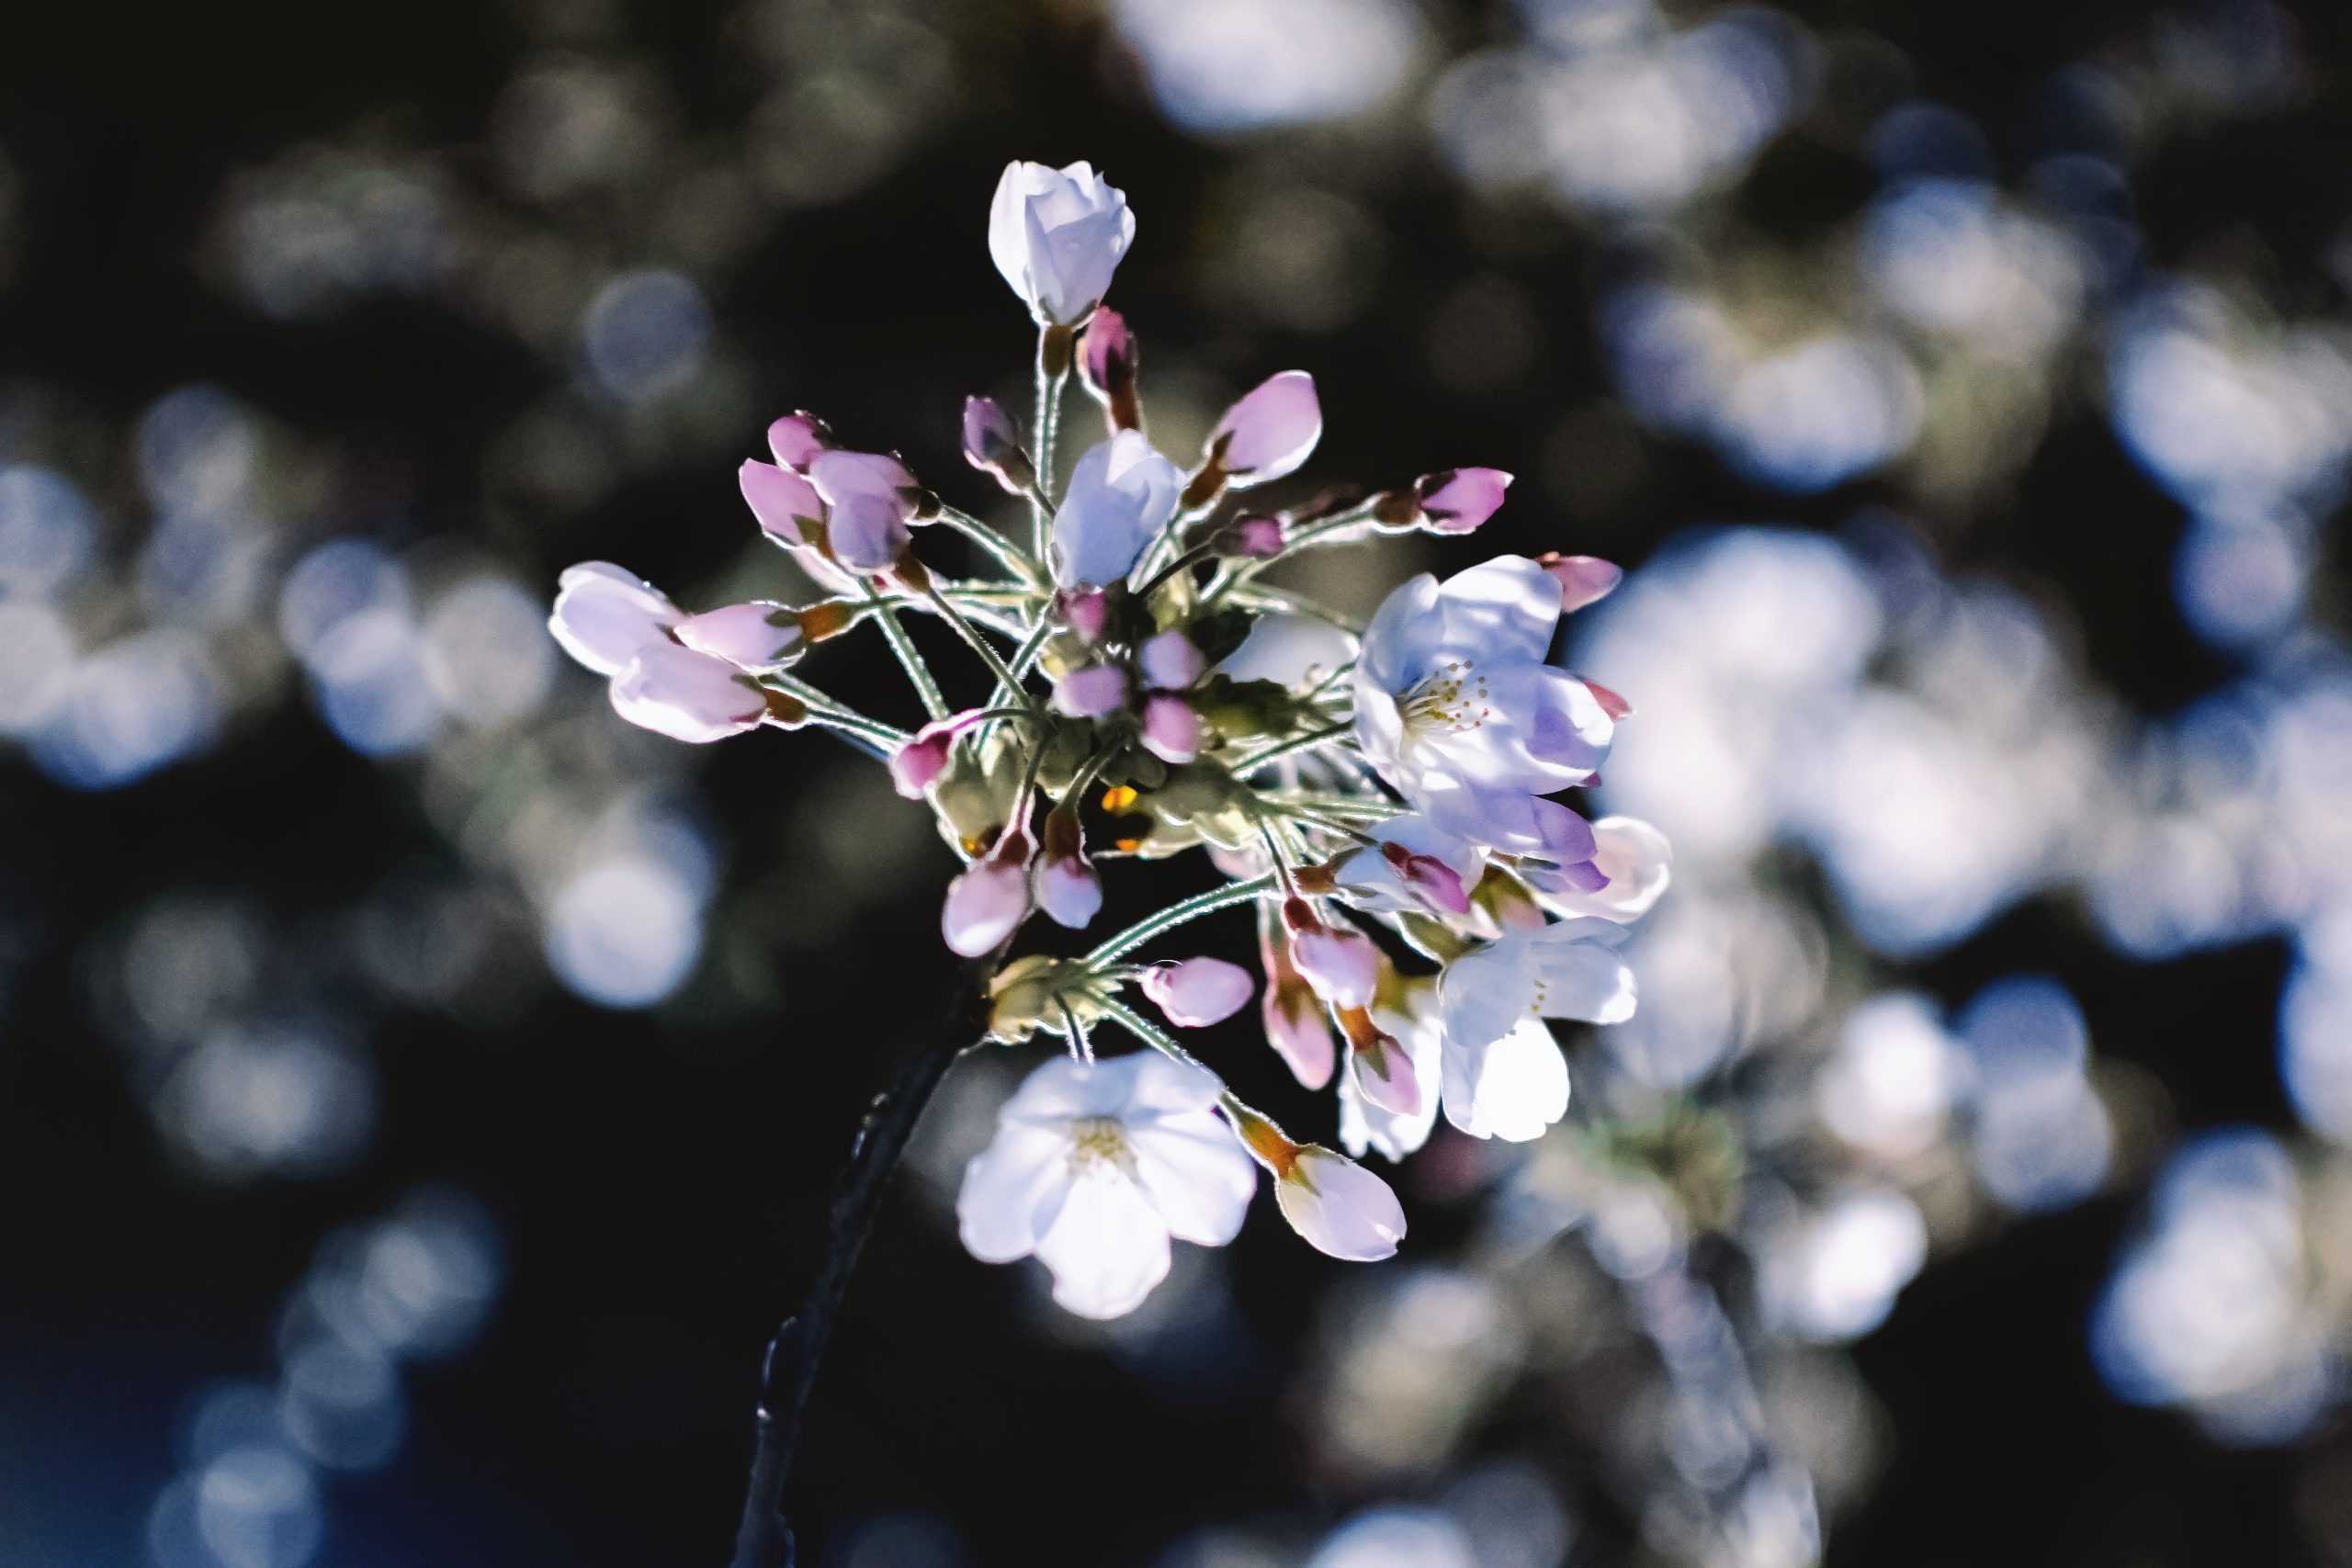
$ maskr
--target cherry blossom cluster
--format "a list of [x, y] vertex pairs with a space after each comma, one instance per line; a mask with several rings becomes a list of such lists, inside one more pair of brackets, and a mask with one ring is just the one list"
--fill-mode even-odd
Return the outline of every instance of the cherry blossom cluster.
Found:
[[[1322, 434], [1317, 387], [1306, 371], [1277, 374], [1229, 407], [1188, 469], [1153, 446], [1138, 396], [1136, 340], [1104, 299], [1136, 228], [1125, 197], [1086, 164], [1008, 167], [989, 215], [989, 250], [1038, 327], [1029, 434], [992, 399], [967, 402], [963, 454], [1028, 513], [1010, 531], [942, 500], [895, 455], [853, 450], [805, 412], [769, 427], [770, 460], [743, 463], [740, 488], [763, 534], [795, 558], [825, 596], [810, 604], [744, 603], [691, 615], [620, 567], [590, 561], [564, 572], [549, 624], [564, 648], [604, 677], [624, 719], [695, 743], [769, 727], [830, 728], [886, 761], [898, 791], [928, 803], [964, 866], [944, 896], [944, 943], [987, 966], [991, 1039], [1064, 1043], [1004, 1105], [995, 1140], [968, 1168], [957, 1205], [963, 1241], [981, 1259], [1042, 1258], [1066, 1309], [1099, 1318], [1132, 1311], [1170, 1269], [1171, 1238], [1216, 1247], [1237, 1235], [1262, 1168], [1292, 1227], [1328, 1255], [1367, 1261], [1394, 1254], [1407, 1222], [1389, 1185], [1349, 1156], [1402, 1159], [1427, 1140], [1439, 1114], [1473, 1137], [1532, 1140], [1566, 1113], [1569, 1076], [1546, 1020], [1623, 1021], [1635, 1006], [1620, 939], [1666, 886], [1669, 854], [1657, 831], [1631, 818], [1589, 821], [1559, 797], [1594, 781], [1629, 707], [1613, 692], [1549, 662], [1559, 622], [1615, 587], [1618, 569], [1589, 556], [1498, 557], [1443, 581], [1424, 573], [1396, 588], [1366, 626], [1262, 580], [1275, 560], [1386, 533], [1470, 534], [1503, 504], [1510, 476], [1490, 468], [1452, 469], [1375, 493], [1339, 489], [1296, 508], [1252, 507], [1249, 492], [1303, 468]], [[1336, 1087], [1340, 1152], [1292, 1138], [1178, 1041], [1255, 1001], [1270, 1044], [1306, 1090]], [[1102, 910], [1103, 862], [1170, 856], [1200, 846], [1226, 881], [1079, 952], [1012, 952], [1033, 921], [1081, 932]], [[809, 649], [870, 622], [904, 667], [929, 720], [910, 733], [853, 709], [793, 672]], [[1139, 962], [1141, 951], [1204, 915], [1245, 905], [1256, 909], [1262, 977], [1213, 955]], [[978, 660], [988, 700], [953, 711], [901, 618], [935, 615]], [[1098, 407], [1103, 431], [1057, 479], [1056, 433], [1071, 378]], [[927, 565], [918, 541], [933, 526], [961, 534], [991, 570], [959, 579]], [[1093, 1035], [1107, 1023], [1141, 1043], [1131, 1055], [1097, 1055]]]

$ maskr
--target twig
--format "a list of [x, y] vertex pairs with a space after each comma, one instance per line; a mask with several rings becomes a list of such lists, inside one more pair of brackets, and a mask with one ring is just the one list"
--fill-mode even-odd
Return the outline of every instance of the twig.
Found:
[[900, 1155], [930, 1098], [956, 1057], [978, 1040], [986, 1027], [985, 979], [994, 967], [996, 954], [968, 965], [957, 982], [955, 1006], [933, 1038], [901, 1061], [864, 1117], [834, 1190], [824, 1248], [799, 1310], [782, 1323], [768, 1347], [763, 1366], [752, 1462], [730, 1568], [794, 1568], [796, 1547], [782, 1508], [783, 1494], [818, 1371], [858, 1258]]

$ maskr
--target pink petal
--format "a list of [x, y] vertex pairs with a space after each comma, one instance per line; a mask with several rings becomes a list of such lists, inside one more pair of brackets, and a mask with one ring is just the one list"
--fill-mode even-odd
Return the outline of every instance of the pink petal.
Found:
[[773, 669], [790, 663], [805, 650], [805, 641], [797, 614], [792, 607], [771, 602], [751, 602], [707, 612], [681, 621], [674, 629], [677, 639], [687, 647], [749, 670]]
[[1322, 432], [1322, 418], [1312, 376], [1295, 369], [1273, 376], [1229, 407], [1210, 437], [1208, 454], [1218, 460], [1237, 488], [1277, 479], [1296, 470], [1312, 452]]
[[1202, 736], [1200, 716], [1181, 697], [1162, 693], [1148, 697], [1144, 707], [1141, 739], [1146, 749], [1163, 761], [1178, 764], [1192, 761], [1197, 755]]
[[739, 487], [763, 532], [789, 547], [808, 547], [812, 537], [805, 525], [823, 523], [826, 508], [815, 489], [797, 472], [749, 458], [739, 468]]
[[1255, 982], [1246, 968], [1214, 957], [1198, 957], [1148, 968], [1139, 982], [1143, 991], [1176, 1026], [1190, 1028], [1205, 1027], [1227, 1020], [1246, 1005], [1255, 991]]
[[646, 648], [610, 684], [610, 700], [616, 712], [628, 721], [676, 739], [695, 743], [709, 742], [757, 728], [768, 714], [767, 694], [729, 662], [664, 642]]
[[1591, 556], [1564, 556], [1553, 551], [1538, 558], [1539, 564], [1561, 584], [1563, 613], [1572, 612], [1596, 602], [1612, 592], [1623, 579], [1623, 570], [1612, 563]]
[[1417, 481], [1415, 491], [1424, 528], [1442, 533], [1467, 533], [1478, 527], [1501, 506], [1513, 476], [1501, 470], [1483, 468], [1466, 468], [1429, 475]]
[[824, 422], [803, 410], [773, 422], [767, 432], [768, 444], [778, 464], [805, 472], [819, 455], [833, 446], [831, 431]]
[[1205, 661], [1195, 646], [1182, 631], [1170, 630], [1148, 637], [1138, 651], [1137, 662], [1145, 685], [1158, 691], [1182, 691], [1197, 682], [1205, 670]]
[[1116, 665], [1102, 664], [1084, 667], [1064, 675], [1056, 685], [1052, 704], [1057, 711], [1073, 717], [1100, 717], [1125, 708], [1127, 696], [1127, 673]]

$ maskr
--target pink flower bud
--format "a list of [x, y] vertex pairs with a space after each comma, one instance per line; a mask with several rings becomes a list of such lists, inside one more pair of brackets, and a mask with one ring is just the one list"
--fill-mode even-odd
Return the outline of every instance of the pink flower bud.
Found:
[[1180, 696], [1159, 692], [1148, 697], [1144, 706], [1141, 739], [1146, 749], [1161, 761], [1173, 764], [1188, 763], [1197, 756], [1203, 732], [1199, 715]]
[[1087, 643], [1100, 642], [1107, 625], [1108, 599], [1103, 590], [1093, 588], [1067, 588], [1057, 591], [1054, 601], [1055, 615], [1072, 631]]
[[1465, 914], [1469, 908], [1469, 897], [1459, 873], [1436, 855], [1413, 852], [1393, 840], [1382, 842], [1379, 853], [1404, 882], [1433, 908], [1449, 914]]
[[593, 561], [573, 565], [562, 573], [548, 625], [554, 637], [575, 660], [599, 675], [616, 676], [649, 646], [667, 644], [669, 628], [678, 621], [680, 614], [666, 595], [611, 562]]
[[739, 488], [763, 532], [789, 547], [806, 547], [820, 537], [826, 509], [816, 490], [798, 472], [748, 458], [739, 468]]
[[1247, 515], [1238, 519], [1217, 535], [1216, 545], [1221, 554], [1245, 558], [1269, 559], [1280, 555], [1285, 544], [1283, 525], [1278, 517], [1260, 515]]
[[1368, 1101], [1401, 1116], [1418, 1116], [1423, 1109], [1423, 1091], [1408, 1054], [1390, 1037], [1374, 1030], [1364, 1043], [1356, 1043], [1350, 1054], [1349, 1069], [1357, 1091]]
[[752, 671], [780, 668], [796, 661], [806, 650], [807, 641], [797, 612], [793, 607], [772, 602], [753, 602], [728, 606], [692, 616], [677, 624], [673, 635], [686, 647]]
[[1097, 664], [1069, 671], [1057, 681], [1052, 701], [1056, 710], [1072, 717], [1099, 718], [1125, 707], [1127, 694], [1127, 673], [1116, 665]]
[[1145, 641], [1138, 651], [1137, 663], [1145, 686], [1159, 691], [1169, 692], [1182, 691], [1196, 683], [1205, 670], [1205, 661], [1195, 646], [1182, 631], [1170, 630], [1155, 635]]
[[1290, 931], [1290, 957], [1298, 972], [1325, 1001], [1338, 1008], [1359, 1008], [1369, 1004], [1377, 984], [1381, 953], [1370, 940], [1351, 927], [1334, 927], [1320, 920], [1304, 899], [1293, 897], [1284, 904], [1283, 916]]
[[1212, 957], [1198, 957], [1148, 968], [1141, 978], [1140, 988], [1175, 1025], [1187, 1028], [1207, 1027], [1231, 1017], [1250, 1000], [1256, 987], [1249, 972], [1237, 964]]
[[1278, 479], [1297, 469], [1312, 452], [1322, 432], [1322, 418], [1312, 376], [1294, 369], [1275, 375], [1241, 398], [1226, 412], [1210, 436], [1204, 456], [1206, 460], [1221, 468], [1235, 489]]
[[922, 727], [893, 755], [889, 766], [896, 791], [907, 798], [919, 799], [946, 768], [957, 737], [979, 719], [981, 709], [967, 709]]
[[1394, 1191], [1380, 1178], [1340, 1154], [1318, 1145], [1299, 1145], [1286, 1168], [1276, 1171], [1276, 1199], [1283, 1217], [1306, 1242], [1329, 1256], [1350, 1261], [1377, 1261], [1394, 1256], [1407, 1231], [1407, 1221]]
[[976, 957], [993, 951], [1017, 929], [1027, 911], [1029, 893], [1027, 867], [1031, 847], [1025, 835], [1017, 829], [1009, 830], [992, 852], [969, 865], [951, 882], [943, 906], [942, 929], [946, 946], [962, 956]]
[[1423, 477], [1416, 482], [1414, 495], [1419, 515], [1418, 525], [1428, 531], [1449, 534], [1467, 533], [1478, 527], [1500, 507], [1513, 476], [1501, 470], [1480, 467], [1446, 470]]
[[967, 462], [976, 468], [992, 475], [1008, 493], [1023, 494], [1035, 480], [1035, 470], [1030, 458], [1022, 446], [1011, 417], [993, 399], [969, 396], [966, 402], [963, 425], [963, 452]]
[[679, 740], [695, 743], [709, 742], [757, 728], [768, 715], [768, 694], [729, 662], [664, 641], [646, 647], [613, 681], [608, 694], [614, 708], [625, 720]]
[[1036, 874], [1036, 894], [1039, 906], [1054, 921], [1072, 930], [1083, 930], [1100, 911], [1103, 897], [1100, 876], [1084, 852], [1079, 816], [1072, 806], [1066, 804], [1052, 810], [1045, 819], [1042, 850]]
[[915, 515], [920, 488], [905, 466], [892, 456], [830, 449], [819, 454], [810, 465], [808, 479], [828, 505], [828, 546], [842, 566], [864, 574], [889, 570], [910, 542], [910, 522]]
[[1261, 999], [1261, 1019], [1271, 1045], [1288, 1066], [1302, 1087], [1317, 1091], [1329, 1082], [1336, 1064], [1336, 1047], [1324, 1016], [1324, 1010], [1312, 988], [1293, 966], [1283, 928], [1270, 905], [1261, 905], [1259, 930], [1261, 959], [1268, 982]]
[[1109, 308], [1099, 308], [1089, 321], [1080, 344], [1078, 364], [1081, 383], [1105, 407], [1108, 428], [1114, 433], [1125, 429], [1140, 429], [1141, 421], [1136, 397], [1137, 346], [1122, 316]]
[[1556, 552], [1548, 552], [1537, 558], [1538, 563], [1561, 584], [1563, 614], [1578, 610], [1610, 594], [1623, 580], [1623, 570], [1612, 563], [1591, 556], [1564, 556]]
[[788, 468], [805, 472], [820, 454], [834, 446], [831, 430], [823, 421], [803, 410], [773, 422], [767, 432], [768, 443], [777, 463]]

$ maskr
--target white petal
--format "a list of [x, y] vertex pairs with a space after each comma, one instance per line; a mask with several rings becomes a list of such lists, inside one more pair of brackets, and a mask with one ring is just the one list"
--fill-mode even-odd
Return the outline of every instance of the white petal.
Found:
[[1534, 560], [1516, 556], [1500, 556], [1456, 575], [1444, 582], [1438, 604], [1444, 622], [1443, 643], [1448, 654], [1476, 658], [1481, 664], [1543, 663], [1561, 613], [1559, 583]]
[[1590, 892], [1567, 891], [1544, 895], [1544, 901], [1554, 909], [1566, 915], [1598, 917], [1623, 924], [1639, 918], [1654, 906], [1671, 883], [1672, 848], [1665, 835], [1647, 822], [1623, 816], [1604, 818], [1592, 824], [1599, 851], [1593, 862], [1609, 880], [1607, 886]]
[[1257, 1168], [1230, 1129], [1216, 1113], [1204, 1111], [1158, 1118], [1130, 1130], [1127, 1142], [1134, 1159], [1134, 1177], [1175, 1236], [1202, 1245], [1225, 1246], [1238, 1234], [1257, 1185]]
[[1424, 678], [1440, 645], [1442, 626], [1436, 610], [1441, 589], [1434, 575], [1423, 572], [1400, 584], [1385, 600], [1362, 636], [1357, 681], [1393, 694], [1401, 694]]
[[1070, 1143], [1065, 1135], [1032, 1123], [1001, 1123], [989, 1147], [969, 1163], [956, 1200], [959, 1233], [968, 1252], [986, 1262], [1008, 1262], [1031, 1254], [1040, 1238], [1038, 1220], [1052, 1224], [1070, 1183]]
[[1073, 1183], [1050, 1231], [1039, 1242], [1035, 1251], [1054, 1273], [1056, 1302], [1077, 1315], [1099, 1319], [1120, 1316], [1135, 1309], [1167, 1273], [1170, 1263], [1170, 1235], [1158, 1212], [1130, 1180], [1107, 1163], [1097, 1162], [1083, 1169]]
[[666, 629], [679, 619], [679, 612], [661, 592], [610, 562], [592, 561], [574, 565], [563, 571], [548, 625], [557, 642], [578, 661], [601, 676], [619, 674], [646, 647], [666, 641]]
[[1570, 1090], [1566, 1061], [1547, 1027], [1531, 1019], [1487, 1044], [1468, 1047], [1449, 1042], [1442, 1053], [1443, 1102], [1448, 1120], [1461, 1131], [1473, 1135], [1521, 1143], [1538, 1138], [1566, 1113]]
[[1309, 1145], [1301, 1149], [1292, 1168], [1276, 1185], [1277, 1201], [1286, 1220], [1304, 1239], [1329, 1256], [1351, 1261], [1375, 1261], [1393, 1256], [1406, 1232], [1406, 1219], [1392, 1190], [1379, 1177], [1329, 1149]]

